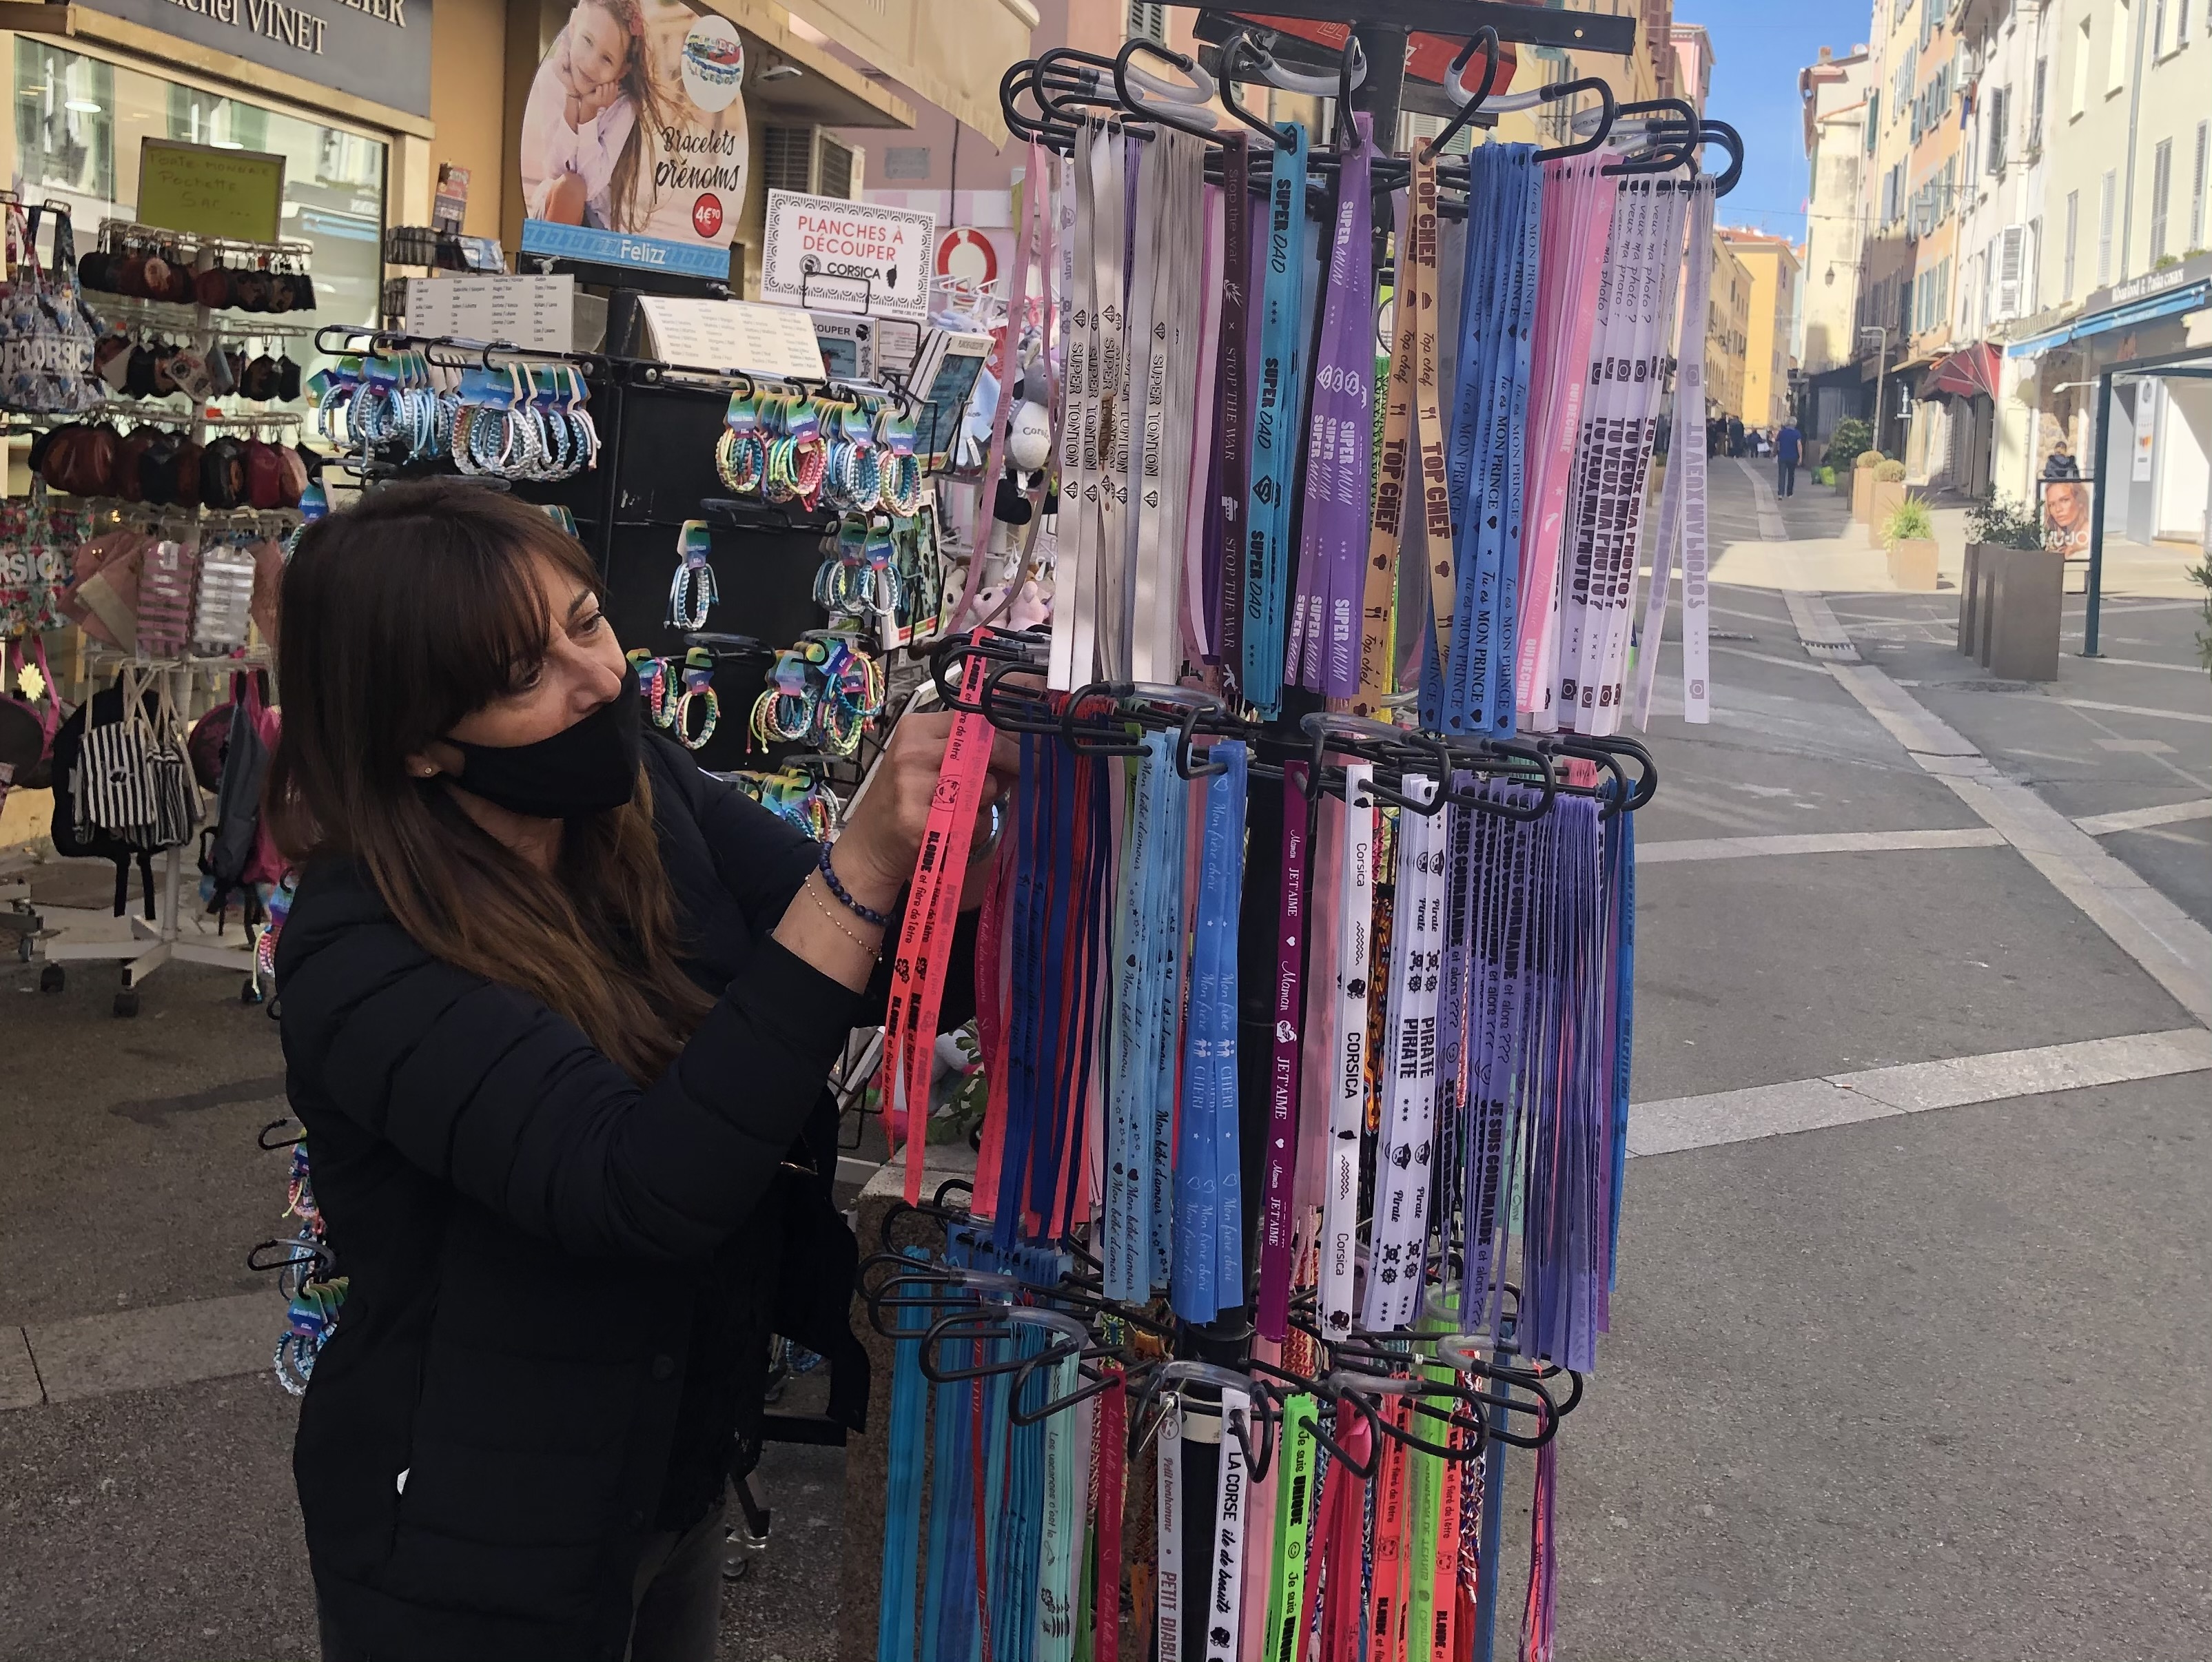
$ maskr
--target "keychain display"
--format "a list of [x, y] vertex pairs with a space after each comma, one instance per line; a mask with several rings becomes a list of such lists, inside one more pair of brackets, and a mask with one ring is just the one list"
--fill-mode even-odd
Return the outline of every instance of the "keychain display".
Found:
[[832, 839], [842, 819], [843, 804], [819, 774], [796, 767], [772, 773], [738, 770], [716, 775], [786, 819], [818, 842]]
[[701, 519], [684, 521], [678, 537], [678, 563], [672, 580], [665, 622], [670, 629], [703, 630], [717, 597], [716, 576], [709, 561], [712, 552], [712, 537], [708, 523]]
[[319, 434], [339, 450], [351, 454], [357, 471], [443, 458], [464, 473], [542, 482], [567, 479], [599, 465], [599, 439], [588, 409], [588, 389], [580, 368], [565, 361], [532, 364], [520, 359], [455, 368], [437, 362], [427, 349], [406, 348], [347, 355], [317, 373], [308, 381]]
[[102, 224], [99, 246], [76, 262], [76, 277], [86, 290], [161, 304], [271, 314], [313, 312], [319, 303], [310, 272], [313, 244], [297, 239], [267, 244], [205, 236], [112, 219]]
[[859, 638], [843, 631], [812, 631], [792, 647], [780, 652], [767, 675], [768, 687], [755, 701], [750, 717], [750, 737], [763, 747], [795, 743], [834, 756], [851, 756], [857, 751], [865, 724], [881, 713], [886, 694], [881, 663], [860, 648]]
[[[714, 662], [712, 655], [704, 646], [688, 649], [681, 670], [681, 692], [671, 699], [664, 693], [664, 702], [670, 714], [665, 724], [680, 743], [694, 751], [703, 748], [712, 737], [719, 722], [719, 700], [714, 686]], [[663, 671], [663, 677], [674, 671], [672, 664]]]

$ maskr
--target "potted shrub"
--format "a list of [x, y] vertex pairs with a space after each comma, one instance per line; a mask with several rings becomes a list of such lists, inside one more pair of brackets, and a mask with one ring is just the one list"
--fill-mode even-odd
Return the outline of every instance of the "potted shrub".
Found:
[[1872, 433], [1869, 422], [1859, 417], [1845, 417], [1838, 422], [1829, 437], [1820, 459], [1822, 464], [1832, 470], [1838, 479], [1847, 483], [1858, 456], [1872, 448]]
[[1933, 593], [1937, 588], [1937, 551], [1931, 512], [1923, 500], [1905, 494], [1882, 522], [1881, 534], [1887, 550], [1888, 575], [1900, 589]]
[[1868, 521], [1870, 530], [1878, 534], [1891, 515], [1905, 499], [1905, 467], [1900, 461], [1883, 458], [1872, 470], [1872, 483], [1869, 489]]
[[1862, 524], [1870, 523], [1874, 470], [1882, 458], [1877, 452], [1867, 451], [1856, 457], [1850, 475], [1853, 519]]

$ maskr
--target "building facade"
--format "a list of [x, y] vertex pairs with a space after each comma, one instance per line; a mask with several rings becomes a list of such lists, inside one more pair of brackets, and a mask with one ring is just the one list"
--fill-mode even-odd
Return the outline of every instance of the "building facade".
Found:
[[[1799, 79], [1808, 183], [1802, 308], [1802, 367], [1808, 377], [1819, 377], [1854, 361], [1861, 246], [1864, 231], [1860, 197], [1868, 148], [1869, 96], [1872, 87], [1869, 52], [1863, 44], [1840, 58], [1824, 46], [1819, 62], [1801, 71]], [[1830, 416], [1810, 428], [1825, 436], [1844, 411], [1838, 408]]]
[[1791, 373], [1799, 366], [1793, 347], [1802, 269], [1801, 254], [1786, 239], [1751, 229], [1722, 227], [1717, 233], [1745, 273], [1749, 286], [1745, 307], [1745, 352], [1739, 413], [1748, 426], [1778, 427], [1790, 416]]
[[1760, 425], [1747, 414], [1745, 398], [1753, 285], [1751, 273], [1721, 230], [1713, 232], [1706, 345], [1708, 416], [1733, 416], [1747, 426]]
[[1877, 441], [1928, 486], [2032, 500], [2045, 461], [2062, 438], [2091, 473], [2094, 391], [2100, 373], [2119, 369], [2106, 439], [2104, 517], [2108, 536], [2201, 543], [2212, 514], [2212, 383], [2126, 371], [2212, 346], [2212, 7], [2192, 0], [1873, 0], [1864, 74], [1853, 341], [1838, 349], [1829, 292], [1851, 276], [1836, 232], [1849, 229], [1835, 201], [1838, 135], [1851, 118], [1850, 74], [1832, 52], [1800, 75], [1814, 216], [1808, 222], [1806, 358], [1813, 401], [1832, 414], [1841, 411], [1847, 361], [1863, 385], [1886, 384]]
[[[2208, 168], [2212, 168], [2212, 14], [2179, 0], [2052, 0], [2047, 52], [2050, 141], [2044, 188], [2044, 222], [2051, 228], [2039, 260], [2041, 307], [2016, 331], [2007, 353], [2027, 361], [2022, 381], [2038, 413], [2029, 454], [2037, 457], [2063, 434], [2090, 472], [2094, 437], [2093, 382], [2107, 367], [2212, 345], [2212, 288]], [[2117, 381], [2106, 439], [2106, 533], [2140, 542], [2174, 539], [2201, 545], [2209, 506], [2207, 454], [2212, 452], [2212, 383], [2148, 379]]]

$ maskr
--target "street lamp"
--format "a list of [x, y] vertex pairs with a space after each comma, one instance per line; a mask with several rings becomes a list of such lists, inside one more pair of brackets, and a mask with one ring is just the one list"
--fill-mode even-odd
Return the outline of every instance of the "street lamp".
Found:
[[1878, 453], [1881, 452], [1882, 423], [1886, 412], [1883, 402], [1887, 331], [1885, 325], [1863, 325], [1858, 332], [1861, 337], [1871, 334], [1878, 337], [1878, 367], [1873, 438], [1874, 447]]

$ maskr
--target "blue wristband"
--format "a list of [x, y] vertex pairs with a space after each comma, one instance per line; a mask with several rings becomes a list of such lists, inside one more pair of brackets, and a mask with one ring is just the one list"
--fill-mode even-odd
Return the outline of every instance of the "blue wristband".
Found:
[[822, 846], [817, 863], [817, 868], [834, 897], [842, 905], [863, 920], [879, 928], [888, 928], [891, 920], [889, 916], [860, 903], [847, 891], [835, 872], [831, 858], [832, 845], [825, 843]]

